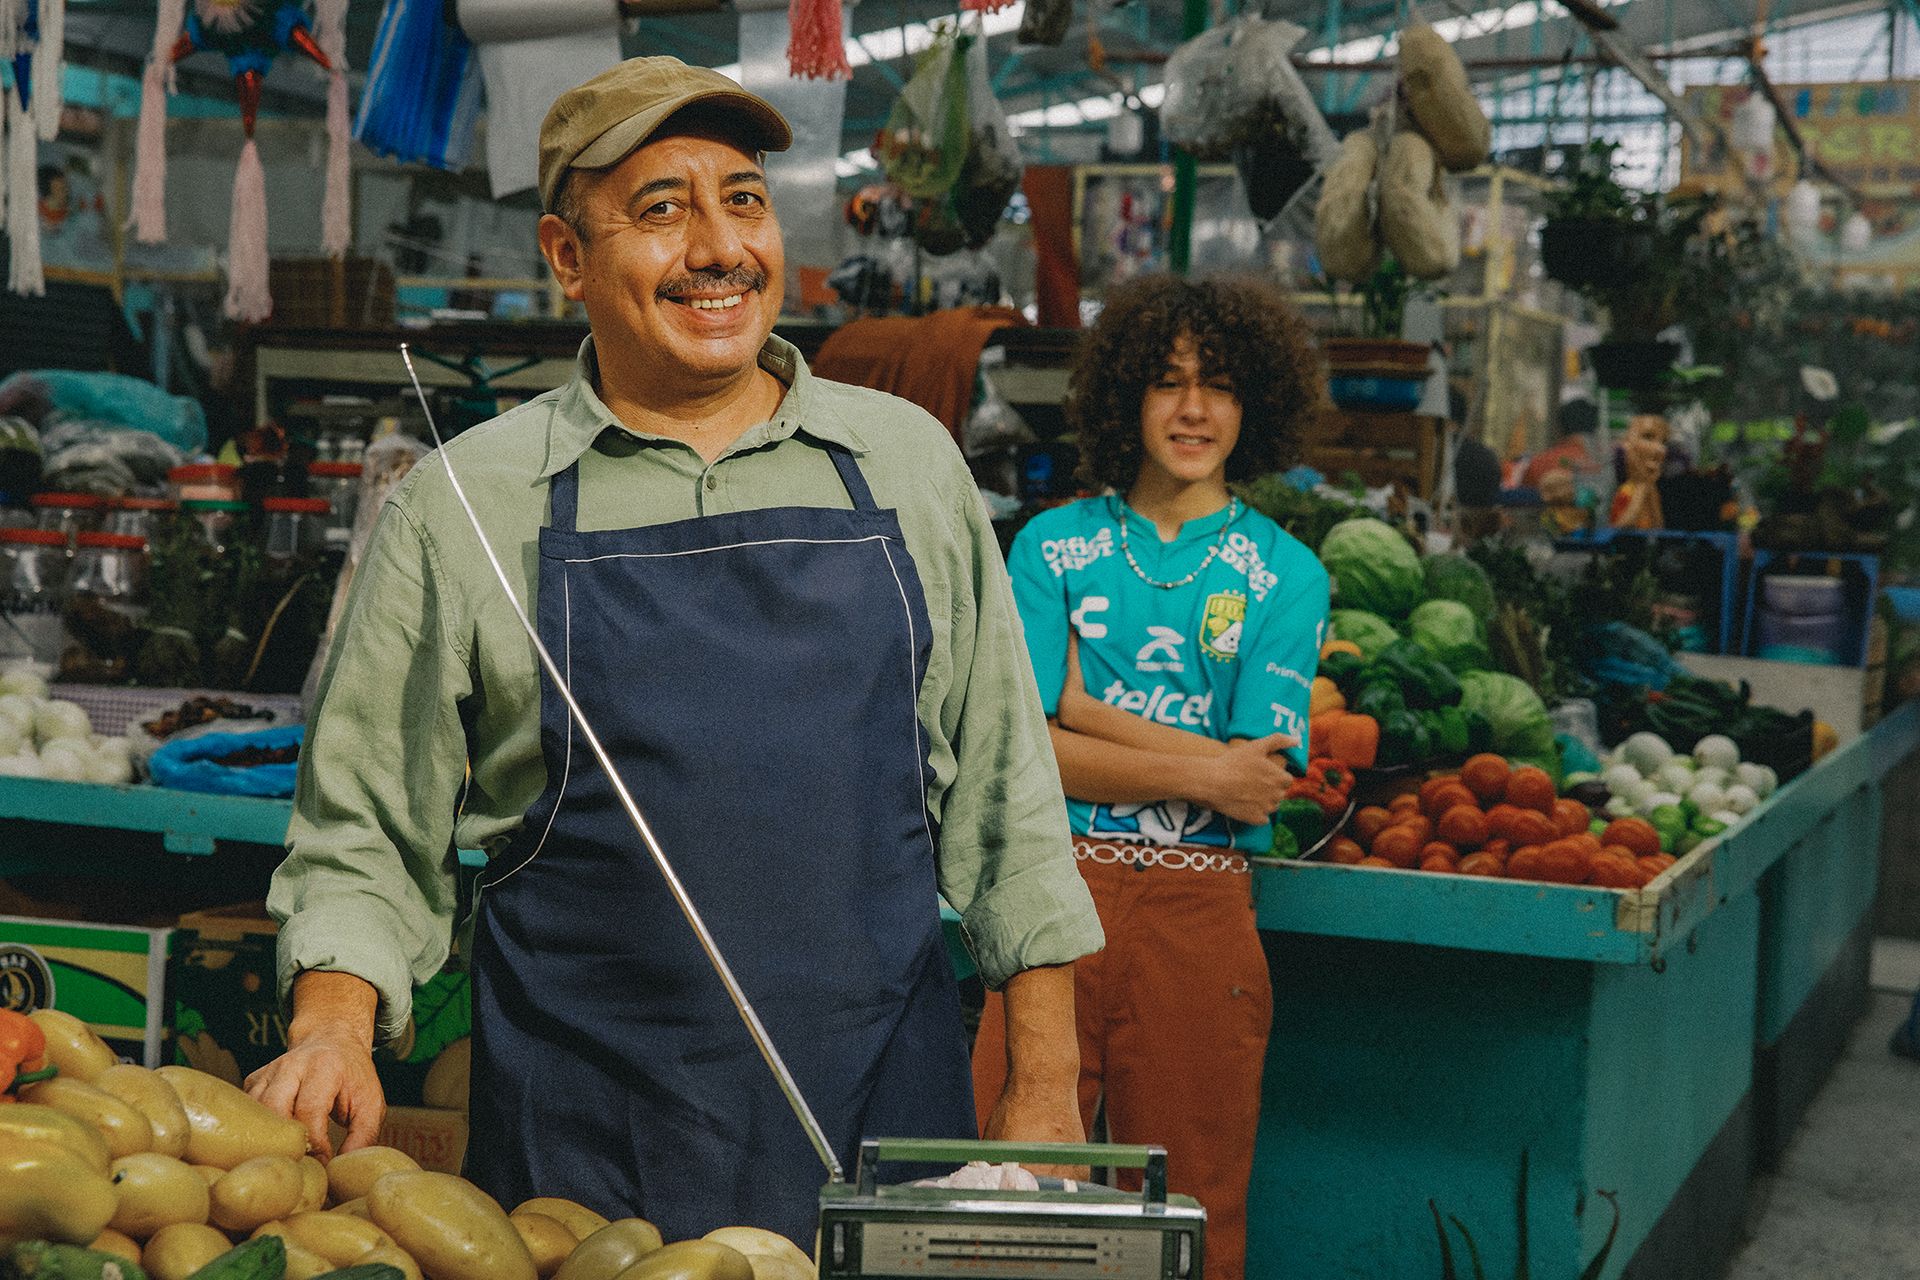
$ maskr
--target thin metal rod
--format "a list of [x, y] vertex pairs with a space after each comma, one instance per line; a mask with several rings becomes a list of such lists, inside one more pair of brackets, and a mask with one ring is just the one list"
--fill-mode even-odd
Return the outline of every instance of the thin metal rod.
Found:
[[843, 1181], [843, 1171], [824, 1132], [752, 1004], [733, 973], [703, 919], [554, 660], [520, 602], [456, 474], [416, 370], [407, 342], [398, 346], [455, 495], [462, 506], [512, 610], [535, 649], [544, 670], [559, 691], [592, 754], [608, 778], [621, 805], [668, 886], [677, 905], [690, 926], [756, 1046], [833, 1181]]

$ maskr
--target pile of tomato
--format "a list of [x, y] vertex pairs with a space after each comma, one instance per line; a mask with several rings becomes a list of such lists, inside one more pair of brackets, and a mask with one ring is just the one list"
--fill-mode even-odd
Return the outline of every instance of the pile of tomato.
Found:
[[1336, 863], [1624, 889], [1640, 889], [1673, 865], [1676, 859], [1662, 852], [1659, 834], [1652, 824], [1640, 818], [1601, 819], [1580, 801], [1558, 796], [1551, 776], [1537, 766], [1512, 767], [1504, 757], [1490, 753], [1471, 756], [1457, 773], [1438, 774], [1383, 804], [1357, 808], [1343, 833], [1328, 843], [1328, 858]]

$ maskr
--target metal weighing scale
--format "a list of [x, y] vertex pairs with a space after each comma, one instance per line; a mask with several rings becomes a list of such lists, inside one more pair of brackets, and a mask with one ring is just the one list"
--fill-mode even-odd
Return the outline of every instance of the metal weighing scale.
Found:
[[[958, 1140], [870, 1139], [862, 1142], [854, 1182], [832, 1180], [822, 1189], [817, 1254], [822, 1279], [904, 1280], [909, 1277], [991, 1277], [997, 1280], [1042, 1280], [1078, 1276], [1136, 1280], [1190, 1280], [1201, 1275], [1206, 1212], [1191, 1197], [1167, 1194], [1163, 1147], [1087, 1144], [1030, 1144]], [[1044, 1179], [1038, 1191], [983, 1191], [877, 1184], [877, 1166], [884, 1162], [963, 1164], [973, 1160], [1143, 1169], [1143, 1190], [1139, 1196], [1085, 1183], [1070, 1191], [1057, 1179]]]
[[[975, 1277], [984, 1280], [1036, 1280], [1080, 1276], [1135, 1280], [1188, 1280], [1201, 1274], [1206, 1213], [1191, 1197], [1167, 1195], [1164, 1148], [1097, 1144], [1027, 1144], [961, 1140], [868, 1139], [862, 1143], [855, 1181], [849, 1185], [828, 1139], [585, 713], [519, 600], [455, 471], [406, 343], [399, 350], [455, 494], [524, 633], [684, 916], [829, 1176], [821, 1194], [817, 1257], [821, 1277]], [[1143, 1169], [1140, 1197], [1103, 1187], [1044, 1180], [1038, 1191], [977, 1191], [877, 1184], [877, 1166], [883, 1162], [964, 1164], [973, 1160]]]

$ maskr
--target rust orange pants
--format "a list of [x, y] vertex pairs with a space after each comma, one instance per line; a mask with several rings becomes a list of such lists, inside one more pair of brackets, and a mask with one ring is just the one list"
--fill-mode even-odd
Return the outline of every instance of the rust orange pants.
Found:
[[[1254, 924], [1249, 875], [1081, 861], [1078, 865], [1091, 890], [1106, 937], [1106, 949], [1075, 963], [1076, 1011], [1080, 1052], [1079, 1103], [1088, 1132], [1103, 1102], [1110, 1141], [1159, 1144], [1167, 1148], [1169, 1189], [1195, 1197], [1208, 1212], [1204, 1280], [1241, 1280], [1245, 1259], [1246, 1197], [1253, 1155], [1263, 1065], [1272, 1016], [1272, 996], [1267, 966]], [[1008, 1070], [1004, 1010], [998, 993], [989, 993], [974, 1051], [973, 1066], [977, 1105], [983, 1125], [1000, 1096]], [[1138, 1190], [1139, 1176], [1123, 1173], [1123, 1185]]]

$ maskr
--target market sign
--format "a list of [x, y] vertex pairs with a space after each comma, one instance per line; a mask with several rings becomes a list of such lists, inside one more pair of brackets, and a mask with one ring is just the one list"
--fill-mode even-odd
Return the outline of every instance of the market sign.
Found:
[[[1886, 199], [1909, 199], [1920, 195], [1920, 80], [1776, 86], [1784, 105], [1823, 166], [1865, 196]], [[1681, 183], [1711, 190], [1731, 190], [1741, 186], [1740, 167], [1722, 142], [1696, 148], [1689, 137], [1682, 143]], [[1684, 91], [1687, 104], [1729, 132], [1735, 110], [1753, 90], [1746, 86], [1695, 86]], [[1783, 131], [1778, 131], [1772, 168], [1776, 193], [1784, 195], [1798, 176], [1797, 165]]]

